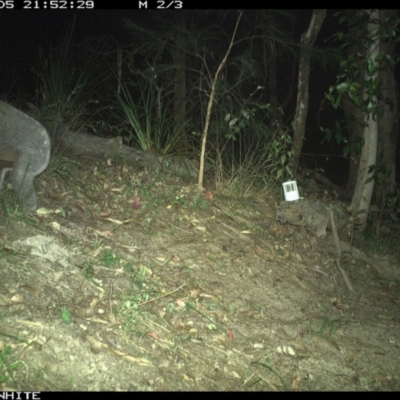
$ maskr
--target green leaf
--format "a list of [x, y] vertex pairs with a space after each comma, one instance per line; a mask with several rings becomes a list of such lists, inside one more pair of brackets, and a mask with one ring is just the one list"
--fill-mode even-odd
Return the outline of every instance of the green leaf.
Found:
[[70, 312], [64, 307], [62, 307], [61, 311], [61, 315], [62, 321], [66, 324], [71, 324], [72, 322], [72, 317]]
[[354, 82], [350, 84], [349, 88], [349, 92], [355, 94], [359, 93], [360, 85]]
[[342, 98], [341, 94], [337, 99], [333, 105], [334, 109], [338, 109], [340, 105], [341, 101], [341, 96]]
[[335, 135], [335, 137], [337, 144], [341, 143], [343, 140], [343, 136], [341, 132], [336, 132]]
[[381, 83], [381, 79], [379, 75], [377, 77], [376, 76], [374, 80], [373, 84], [374, 82], [375, 87], [379, 87], [380, 83]]
[[341, 83], [336, 86], [336, 90], [340, 92], [344, 92], [347, 88], [348, 90], [349, 84], [347, 82], [343, 82]]
[[388, 54], [386, 54], [386, 61], [393, 69], [395, 65], [395, 62], [392, 56]]
[[360, 141], [356, 141], [353, 146], [354, 146], [354, 149], [357, 154], [361, 154], [362, 146], [362, 142]]
[[350, 99], [355, 103], [358, 101], [357, 93], [350, 91], [348, 93]]

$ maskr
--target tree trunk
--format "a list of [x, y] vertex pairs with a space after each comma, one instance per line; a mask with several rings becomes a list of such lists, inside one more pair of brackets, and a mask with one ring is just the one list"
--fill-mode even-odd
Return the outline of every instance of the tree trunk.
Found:
[[309, 95], [308, 90], [308, 86], [310, 70], [310, 50], [314, 44], [326, 15], [326, 10], [314, 10], [312, 16], [308, 29], [301, 37], [301, 46], [299, 67], [298, 86], [297, 104], [293, 127], [294, 131], [292, 148], [293, 154], [291, 160], [293, 174], [297, 169], [304, 140], [306, 119], [308, 110], [308, 99]]
[[[397, 96], [398, 92], [397, 84], [394, 75], [394, 71], [392, 67], [388, 65], [385, 68], [380, 70], [381, 84], [381, 92], [385, 101], [379, 113], [378, 126], [379, 126], [378, 141], [378, 158], [387, 172], [376, 184], [380, 185], [379, 192], [384, 194], [393, 192], [395, 185], [396, 152], [399, 128], [399, 109]], [[381, 52], [395, 59], [395, 50], [396, 42], [393, 40], [381, 42]], [[382, 22], [387, 18], [392, 17], [393, 21], [397, 16], [399, 10], [380, 10]]]
[[[365, 123], [363, 135], [364, 139], [364, 144], [362, 148], [359, 168], [357, 181], [351, 204], [351, 209], [354, 215], [356, 215], [360, 229], [364, 229], [366, 223], [374, 185], [373, 172], [369, 169], [376, 164], [378, 129], [377, 115], [372, 112], [365, 112], [364, 123]], [[380, 40], [378, 34], [378, 30], [379, 26], [377, 22], [380, 18], [379, 10], [372, 10], [368, 26], [368, 35], [374, 39], [369, 41], [367, 52], [371, 63], [375, 64], [375, 60], [380, 52]], [[366, 69], [365, 73], [364, 80], [367, 81], [376, 79], [379, 73], [378, 69], [370, 76]], [[367, 89], [364, 89], [364, 100], [368, 99]], [[369, 100], [376, 105], [376, 96]]]
[[[342, 103], [347, 119], [347, 130], [349, 138], [350, 151], [349, 156], [349, 170], [346, 188], [347, 197], [350, 198], [353, 196], [357, 181], [363, 137], [363, 123], [364, 113], [361, 107], [351, 100], [348, 96], [344, 96]], [[348, 58], [353, 60], [357, 65], [358, 75], [353, 77], [353, 81], [361, 87], [363, 83], [364, 75], [364, 63], [366, 55], [364, 47], [361, 40], [362, 34], [362, 28], [358, 25], [353, 23], [355, 19], [361, 18], [366, 10], [357, 10], [359, 11], [350, 10], [348, 13], [348, 26], [350, 38], [352, 43], [348, 48], [347, 52]], [[363, 92], [360, 92], [358, 98], [360, 105], [362, 102]]]

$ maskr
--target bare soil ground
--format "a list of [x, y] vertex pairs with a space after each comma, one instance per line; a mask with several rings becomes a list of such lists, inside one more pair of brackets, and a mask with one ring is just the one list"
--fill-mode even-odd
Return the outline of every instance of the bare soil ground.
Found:
[[374, 269], [348, 255], [340, 261], [355, 289], [350, 292], [337, 268], [334, 256], [323, 250], [324, 239], [315, 239], [302, 228], [281, 224], [275, 220], [276, 205], [282, 200], [278, 191], [265, 198], [240, 199], [216, 193], [198, 195], [195, 184], [129, 167], [81, 160], [81, 166], [59, 163], [36, 180], [39, 205], [46, 208], [30, 218], [9, 210], [14, 198], [6, 188], [1, 191], [0, 238], [0, 390], [110, 390], [114, 391], [193, 390], [400, 390], [400, 288], [398, 282], [381, 279]]

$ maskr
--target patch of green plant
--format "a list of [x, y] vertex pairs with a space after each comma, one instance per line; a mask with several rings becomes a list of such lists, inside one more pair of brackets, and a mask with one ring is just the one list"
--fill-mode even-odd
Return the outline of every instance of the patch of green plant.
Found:
[[[259, 365], [265, 368], [270, 371], [275, 375], [278, 377], [282, 384], [284, 392], [289, 390], [287, 385], [285, 381], [277, 370], [271, 366], [271, 357], [266, 357], [264, 361], [260, 361], [254, 362], [251, 364]], [[255, 385], [261, 381], [262, 381], [262, 378], [255, 378], [245, 384], [248, 388]]]
[[388, 193], [385, 195], [384, 204], [387, 209], [389, 213], [390, 219], [395, 222], [398, 222], [400, 218], [400, 187], [398, 186], [397, 185], [392, 193]]
[[45, 377], [45, 369], [46, 368], [42, 367], [37, 370], [39, 371], [36, 371], [33, 381], [33, 385], [31, 385], [35, 388], [38, 388], [40, 384], [44, 379]]
[[66, 307], [62, 307], [61, 310], [61, 318], [64, 323], [69, 325], [70, 324], [72, 323], [72, 317], [70, 312]]
[[89, 279], [93, 278], [94, 274], [94, 266], [96, 263], [97, 262], [93, 262], [83, 266], [82, 265], [81, 274], [84, 278]]
[[370, 208], [365, 229], [360, 232], [355, 232], [356, 237], [362, 242], [363, 249], [370, 254], [390, 256], [400, 256], [400, 243], [397, 239], [396, 235], [390, 232], [393, 225], [393, 232], [397, 232], [397, 226], [400, 220], [400, 187], [396, 186], [393, 192], [389, 193], [385, 193], [385, 189], [387, 180], [376, 174], [375, 178], [377, 191], [376, 196], [376, 205]]
[[[148, 273], [146, 269], [146, 268], [139, 267], [141, 268], [136, 268], [132, 265], [133, 264], [129, 262], [124, 265], [124, 269], [127, 270], [130, 275], [130, 279], [131, 281], [135, 286], [134, 290], [144, 290], [145, 284], [146, 284], [147, 276]], [[145, 297], [147, 297], [148, 298], [147, 294]], [[144, 298], [142, 295], [142, 299]]]
[[90, 186], [89, 184], [89, 189], [92, 195], [93, 193], [94, 195], [98, 193], [99, 191], [99, 189], [97, 185], [93, 184], [91, 184]]
[[0, 384], [4, 384], [10, 379], [13, 383], [14, 387], [17, 388], [18, 386], [15, 380], [15, 374], [24, 364], [20, 361], [11, 361], [12, 357], [12, 350], [11, 346], [5, 346], [3, 350], [0, 351]]
[[107, 268], [109, 268], [114, 264], [118, 263], [119, 261], [119, 257], [111, 250], [113, 249], [106, 248], [104, 249], [103, 250], [103, 255], [102, 260]]
[[267, 240], [271, 239], [271, 234], [266, 230], [265, 230], [262, 236], [263, 239], [266, 240]]
[[139, 328], [139, 324], [142, 318], [146, 316], [147, 312], [143, 306], [142, 308], [142, 304], [148, 302], [151, 297], [151, 289], [149, 290], [143, 290], [135, 293], [124, 298], [123, 302], [119, 310], [118, 314], [126, 320], [124, 328], [124, 332], [134, 332], [140, 336], [142, 336], [148, 333]]
[[194, 207], [199, 208], [201, 208], [203, 205], [206, 209], [208, 206], [208, 205], [201, 196], [194, 196], [193, 201], [193, 203]]
[[[351, 149], [349, 144], [348, 139], [343, 133], [347, 131], [346, 126], [348, 125], [348, 121], [346, 120], [343, 121], [335, 120], [334, 129], [325, 128], [321, 126], [320, 127], [321, 132], [325, 133], [324, 140], [323, 138], [322, 144], [325, 140], [330, 143], [335, 138], [336, 144], [343, 144], [342, 155], [343, 157], [347, 157]], [[357, 142], [352, 145], [357, 149], [363, 147]]]
[[[143, 85], [143, 81], [141, 77], [135, 85], [140, 90], [139, 99], [134, 102], [127, 84], [122, 84], [122, 95], [117, 98], [116, 106], [120, 111], [126, 122], [126, 130], [128, 137], [128, 141], [134, 141], [143, 151], [154, 151], [160, 154], [181, 154], [183, 149], [182, 144], [182, 130], [179, 129], [179, 124], [175, 123], [168, 112], [167, 108], [160, 111], [157, 102], [157, 98], [154, 87]], [[163, 167], [170, 168], [167, 161]]]
[[256, 225], [253, 227], [253, 231], [256, 233], [260, 234], [264, 231], [263, 230], [259, 225]]
[[190, 312], [190, 310], [192, 310], [196, 312], [210, 322], [209, 323], [207, 326], [211, 327], [212, 326], [217, 328], [223, 332], [226, 333], [227, 330], [221, 325], [219, 324], [211, 318], [199, 310], [190, 303], [184, 300], [186, 312]]
[[362, 242], [362, 246], [363, 250], [372, 255], [381, 256], [393, 256], [391, 257], [399, 256], [400, 252], [400, 244], [397, 235], [383, 234], [377, 234], [372, 231], [368, 226], [364, 231], [360, 232], [359, 237]]
[[208, 302], [210, 303], [205, 303], [204, 305], [206, 309], [210, 311], [214, 311], [218, 309], [219, 306], [220, 305], [214, 302]]
[[340, 317], [328, 318], [330, 317], [325, 316], [320, 324], [320, 325], [317, 331], [313, 330], [311, 321], [308, 329], [309, 333], [316, 334], [320, 336], [326, 335], [330, 337], [334, 335], [338, 329], [344, 325], [344, 320]]
[[26, 213], [21, 203], [17, 197], [12, 191], [7, 194], [0, 196], [0, 209], [3, 213], [2, 216], [7, 217], [12, 217], [13, 219], [21, 221], [31, 226], [37, 226], [35, 223], [36, 219], [30, 215]]
[[250, 147], [245, 155], [237, 162], [233, 155], [229, 155], [230, 160], [223, 160], [228, 154], [227, 152], [222, 158], [221, 163], [216, 172], [217, 177], [216, 184], [218, 188], [223, 190], [224, 194], [240, 199], [255, 195], [267, 195], [276, 184], [282, 182], [284, 176], [288, 176], [290, 171], [289, 164], [290, 157], [279, 153], [284, 150], [277, 141], [267, 142], [267, 144], [253, 144], [254, 147]]
[[36, 83], [36, 91], [38, 99], [42, 102], [39, 114], [34, 116], [48, 129], [51, 136], [55, 136], [59, 127], [64, 124], [71, 130], [78, 128], [83, 124], [78, 120], [84, 120], [86, 124], [89, 114], [91, 118], [103, 108], [94, 99], [99, 98], [99, 92], [107, 80], [113, 79], [104, 61], [100, 58], [102, 43], [94, 46], [90, 49], [86, 46], [79, 46], [74, 43], [74, 32], [75, 18], [60, 43], [40, 44], [34, 48], [32, 56], [34, 63], [32, 70]]
[[291, 178], [293, 175], [290, 165], [290, 160], [293, 155], [292, 144], [292, 139], [288, 129], [287, 128], [276, 131], [271, 141], [265, 144], [264, 151], [268, 154], [267, 158], [268, 166], [268, 172], [271, 176], [270, 180], [276, 183], [284, 181], [289, 177]]
[[100, 241], [95, 240], [97, 241], [92, 242], [91, 245], [92, 249], [95, 250], [99, 248], [103, 243], [100, 239]]
[[172, 313], [176, 312], [176, 308], [173, 302], [168, 302], [166, 306], [166, 310], [168, 313]]
[[3, 192], [0, 199], [0, 207], [4, 216], [8, 216], [16, 214], [19, 214], [18, 209], [18, 203], [16, 197], [11, 194], [11, 192], [7, 194], [3, 187]]
[[125, 299], [124, 299], [123, 303], [120, 308], [119, 314], [123, 315], [124, 314], [131, 314], [133, 310], [136, 313], [139, 309], [139, 307], [142, 301], [141, 296], [141, 294], [137, 293], [139, 294], [129, 296]]
[[150, 190], [147, 188], [142, 188], [141, 190], [141, 194], [143, 198], [149, 198], [150, 196]]
[[65, 181], [69, 180], [67, 179], [75, 180], [75, 177], [68, 167], [71, 165], [77, 167], [81, 169], [83, 165], [78, 162], [68, 158], [59, 156], [51, 158], [50, 164], [48, 170], [50, 173], [55, 174]]
[[186, 205], [186, 195], [184, 194], [180, 194], [175, 197], [175, 199], [177, 203], [177, 204], [182, 205]]
[[[4, 216], [11, 216], [28, 220], [27, 216], [24, 212], [23, 205], [23, 198], [21, 202], [16, 195], [14, 191], [10, 191], [4, 188], [4, 183], [3, 185], [2, 192], [0, 200], [0, 207], [2, 208]], [[31, 190], [24, 196], [27, 198], [30, 196], [33, 190]]]

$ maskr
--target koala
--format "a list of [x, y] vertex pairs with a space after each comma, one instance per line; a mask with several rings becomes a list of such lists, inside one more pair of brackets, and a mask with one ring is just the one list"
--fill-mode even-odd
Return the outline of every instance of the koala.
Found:
[[5, 174], [10, 170], [10, 179], [13, 189], [26, 212], [34, 212], [37, 208], [37, 201], [33, 183], [34, 178], [41, 173], [47, 168], [50, 158], [50, 154], [51, 144], [49, 136], [46, 130], [39, 122], [8, 104], [0, 101], [0, 166], [3, 168], [0, 174], [0, 189], [1, 189]]

